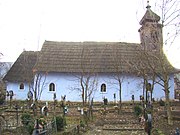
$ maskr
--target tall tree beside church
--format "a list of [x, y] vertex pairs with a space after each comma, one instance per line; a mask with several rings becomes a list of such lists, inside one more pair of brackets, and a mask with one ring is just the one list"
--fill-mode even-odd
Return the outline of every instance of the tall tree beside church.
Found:
[[[164, 36], [163, 40], [161, 40], [161, 46], [164, 46], [173, 47], [176, 40], [180, 33], [180, 1], [178, 0], [163, 0], [158, 2], [157, 6], [158, 5], [161, 11], [161, 19], [162, 33]], [[159, 83], [164, 89], [166, 101], [167, 114], [168, 118], [168, 124], [172, 125], [172, 119], [170, 107], [169, 96], [169, 87], [170, 89], [169, 82], [169, 76], [172, 72], [174, 70], [172, 66], [168, 64], [167, 65], [167, 60], [166, 56], [165, 56], [158, 59], [159, 63], [159, 64], [161, 67], [161, 73], [159, 74], [156, 73], [158, 72], [155, 72], [158, 77], [161, 81], [163, 83]], [[163, 52], [161, 55], [165, 55]]]
[[[180, 24], [178, 19], [180, 14], [180, 9], [177, 8], [179, 3], [180, 2], [176, 1], [163, 0], [161, 6], [160, 6], [162, 13], [161, 23], [159, 23], [160, 19], [160, 17], [151, 10], [151, 7], [148, 2], [147, 9], [147, 10], [145, 14], [141, 20], [139, 24], [143, 26], [139, 29], [140, 34], [142, 47], [140, 49], [143, 60], [143, 64], [146, 64], [145, 69], [146, 71], [144, 75], [148, 73], [151, 73], [151, 75], [156, 76], [156, 82], [154, 83], [157, 83], [162, 86], [165, 94], [165, 101], [167, 110], [168, 124], [172, 125], [172, 117], [170, 107], [170, 100], [169, 96], [170, 88], [169, 84], [170, 76], [173, 73], [174, 69], [170, 64], [167, 59], [163, 51], [163, 47], [169, 43], [172, 45], [179, 32], [178, 28]], [[163, 40], [163, 32], [164, 28], [169, 26], [170, 24], [175, 27], [177, 28], [174, 34], [172, 32], [171, 35], [167, 39]], [[173, 9], [173, 11], [170, 10]]]

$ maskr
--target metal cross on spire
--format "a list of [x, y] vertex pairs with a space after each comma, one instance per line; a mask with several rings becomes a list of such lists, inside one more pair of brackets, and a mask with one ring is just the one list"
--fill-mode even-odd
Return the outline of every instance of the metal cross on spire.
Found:
[[151, 7], [149, 3], [149, 0], [147, 0], [147, 4], [146, 8], [148, 9], [152, 8]]

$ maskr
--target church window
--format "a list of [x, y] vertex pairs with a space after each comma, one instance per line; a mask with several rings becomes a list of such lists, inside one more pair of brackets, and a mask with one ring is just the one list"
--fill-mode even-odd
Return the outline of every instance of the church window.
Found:
[[101, 92], [106, 92], [106, 84], [103, 83], [101, 86]]
[[24, 83], [21, 83], [19, 87], [20, 90], [23, 90], [24, 88]]
[[55, 84], [54, 83], [50, 83], [49, 87], [49, 91], [55, 91]]

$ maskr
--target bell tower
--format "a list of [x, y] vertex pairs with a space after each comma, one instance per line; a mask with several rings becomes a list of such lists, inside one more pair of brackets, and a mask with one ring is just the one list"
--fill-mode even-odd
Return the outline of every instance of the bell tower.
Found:
[[146, 12], [140, 22], [139, 22], [141, 26], [140, 30], [139, 28], [140, 37], [142, 48], [143, 49], [146, 51], [157, 51], [155, 52], [159, 51], [160, 52], [162, 48], [162, 39], [163, 41], [162, 32], [162, 25], [158, 22], [160, 21], [160, 17], [155, 13], [151, 10], [151, 6], [149, 5], [149, 1], [147, 1], [147, 5], [146, 10], [147, 8]]

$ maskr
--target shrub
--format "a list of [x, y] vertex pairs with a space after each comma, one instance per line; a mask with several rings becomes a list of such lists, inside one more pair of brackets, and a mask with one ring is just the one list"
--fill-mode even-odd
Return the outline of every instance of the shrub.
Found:
[[143, 110], [141, 106], [135, 106], [134, 108], [134, 112], [136, 116], [140, 116], [138, 115], [142, 114]]
[[39, 120], [39, 124], [43, 126], [47, 124], [47, 122], [45, 118], [43, 117], [45, 116], [40, 116]]
[[1, 81], [0, 83], [0, 105], [2, 105], [5, 101], [6, 96], [6, 92], [7, 91], [3, 90], [3, 85]]
[[63, 130], [65, 125], [66, 125], [66, 121], [65, 118], [64, 118], [61, 116], [57, 116], [56, 119], [57, 130], [60, 131], [62, 131]]
[[29, 124], [29, 122], [33, 120], [32, 116], [28, 113], [24, 113], [23, 115], [22, 113], [21, 120], [23, 125], [25, 126]]
[[0, 93], [0, 105], [4, 104], [5, 100], [5, 95]]
[[34, 127], [34, 120], [30, 114], [28, 113], [24, 113], [23, 115], [22, 113], [21, 119], [22, 123], [27, 131], [28, 131], [29, 134], [32, 134]]
[[154, 129], [150, 132], [154, 135], [164, 135], [164, 133], [160, 130], [156, 128]]
[[85, 122], [82, 120], [80, 120], [80, 127], [85, 127]]
[[30, 135], [31, 135], [34, 129], [34, 122], [32, 121], [30, 122], [29, 122], [27, 126], [25, 126], [26, 129]]
[[161, 99], [160, 98], [159, 105], [161, 106], [165, 106], [165, 102]]

